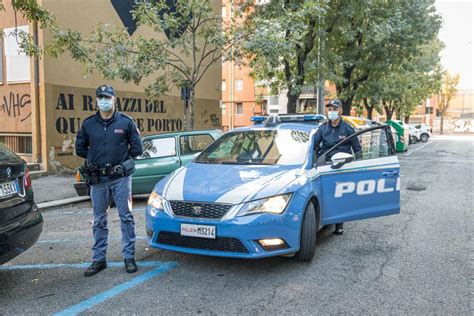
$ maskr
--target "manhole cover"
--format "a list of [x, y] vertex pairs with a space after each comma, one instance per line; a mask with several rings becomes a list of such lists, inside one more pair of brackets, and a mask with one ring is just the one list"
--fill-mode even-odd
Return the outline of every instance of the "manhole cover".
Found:
[[426, 187], [417, 185], [410, 185], [406, 187], [407, 190], [414, 191], [422, 191], [426, 190]]

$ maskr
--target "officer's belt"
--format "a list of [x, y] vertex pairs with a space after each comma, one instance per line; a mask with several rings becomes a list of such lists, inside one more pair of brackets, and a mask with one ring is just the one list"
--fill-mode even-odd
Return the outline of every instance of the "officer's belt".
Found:
[[97, 171], [98, 171], [100, 176], [108, 176], [110, 173], [110, 169], [108, 168], [98, 168]]
[[112, 170], [114, 170], [118, 167], [122, 168], [121, 167], [121, 164], [111, 167], [99, 168], [96, 170], [99, 172], [99, 176], [110, 176], [112, 172]]

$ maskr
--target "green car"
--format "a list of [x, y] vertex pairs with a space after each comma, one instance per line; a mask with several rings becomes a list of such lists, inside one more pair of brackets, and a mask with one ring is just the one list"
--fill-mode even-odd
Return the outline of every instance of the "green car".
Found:
[[[142, 138], [144, 149], [143, 155], [136, 158], [135, 163], [136, 170], [132, 177], [132, 194], [149, 194], [153, 189], [156, 183], [170, 173], [182, 166], [192, 161], [196, 155], [221, 136], [224, 132], [214, 129], [170, 133], [146, 136]], [[83, 196], [88, 195], [87, 186], [78, 172], [76, 175], [76, 181], [74, 187], [78, 195]]]

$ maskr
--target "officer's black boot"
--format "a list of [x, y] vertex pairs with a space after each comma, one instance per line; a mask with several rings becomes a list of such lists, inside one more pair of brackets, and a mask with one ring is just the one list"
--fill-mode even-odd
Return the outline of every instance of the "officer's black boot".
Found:
[[135, 261], [132, 257], [131, 259], [124, 259], [125, 268], [127, 273], [135, 273], [138, 269]]
[[94, 261], [87, 269], [84, 273], [85, 278], [86, 277], [89, 277], [94, 275], [103, 270], [106, 269], [107, 265], [106, 261]]
[[334, 234], [338, 235], [342, 235], [344, 231], [343, 227], [343, 223], [338, 223], [335, 225], [335, 229]]

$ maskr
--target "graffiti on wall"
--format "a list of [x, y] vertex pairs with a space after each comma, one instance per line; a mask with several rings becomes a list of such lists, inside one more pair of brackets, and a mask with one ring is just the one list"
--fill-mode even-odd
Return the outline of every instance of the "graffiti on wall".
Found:
[[[444, 132], [465, 133], [474, 133], [474, 119], [464, 118], [446, 118], [444, 119], [443, 128]], [[440, 118], [436, 118], [434, 122], [434, 130], [439, 133], [441, 124], [440, 122]]]
[[[119, 111], [132, 115], [140, 132], [166, 132], [179, 131], [183, 129], [183, 120], [174, 118], [151, 118], [151, 114], [166, 114], [167, 110], [164, 101], [151, 101], [146, 99], [136, 98], [117, 98], [116, 106]], [[75, 104], [76, 96], [73, 94], [60, 93], [56, 103], [55, 109], [61, 111], [61, 115], [57, 117], [55, 123], [56, 131], [61, 134], [77, 134], [81, 125], [83, 120], [82, 116], [76, 116], [78, 111], [85, 112], [90, 115], [96, 111], [95, 100], [91, 95], [81, 95], [80, 100], [80, 104]], [[76, 115], [69, 116], [65, 111], [74, 112]]]
[[0, 111], [6, 114], [10, 118], [19, 118], [21, 122], [27, 120], [31, 115], [31, 107], [27, 106], [31, 104], [31, 99], [29, 94], [23, 94], [10, 92], [8, 96], [4, 95], [0, 102]]

